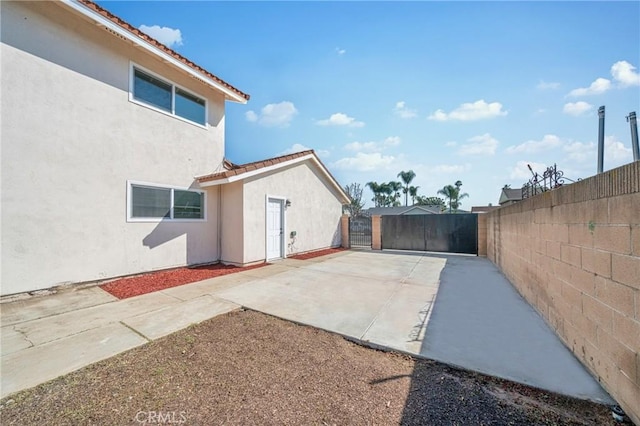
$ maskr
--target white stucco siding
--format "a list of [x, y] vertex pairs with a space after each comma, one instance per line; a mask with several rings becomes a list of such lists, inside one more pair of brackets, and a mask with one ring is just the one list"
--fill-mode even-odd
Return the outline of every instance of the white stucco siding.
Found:
[[244, 214], [243, 195], [243, 184], [241, 180], [230, 184], [217, 186], [222, 191], [221, 218], [221, 243], [222, 249], [221, 262], [240, 265], [244, 263], [244, 239], [243, 218]]
[[[207, 190], [207, 222], [127, 223], [126, 218], [127, 179], [183, 187], [198, 187], [193, 177], [209, 172], [219, 166], [224, 154], [224, 98], [221, 94], [176, 71], [97, 26], [65, 11], [62, 6], [47, 2], [21, 3], [1, 2], [2, 58], [1, 64], [2, 116], [1, 130], [2, 218], [2, 295], [45, 288], [68, 282], [79, 282], [183, 265], [217, 260], [217, 190]], [[129, 93], [130, 60], [206, 98], [208, 103], [208, 128], [203, 128], [130, 102]]]
[[[287, 255], [340, 245], [339, 225], [343, 206], [319, 171], [307, 161], [278, 171], [245, 180], [244, 189], [245, 231], [244, 240], [245, 264], [265, 259], [265, 208], [267, 195], [285, 197], [291, 201], [291, 206], [285, 210], [285, 247]], [[291, 231], [296, 231], [295, 241], [290, 238]]]

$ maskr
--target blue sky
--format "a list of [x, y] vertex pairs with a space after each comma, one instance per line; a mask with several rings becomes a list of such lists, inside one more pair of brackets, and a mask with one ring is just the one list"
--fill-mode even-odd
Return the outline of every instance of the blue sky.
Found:
[[[226, 157], [236, 163], [250, 162], [312, 147], [341, 184], [393, 181], [401, 170], [414, 170], [420, 195], [432, 196], [445, 185], [461, 180], [468, 196], [461, 208], [497, 203], [503, 184], [519, 187], [530, 178], [527, 163], [539, 172], [555, 162], [568, 178], [585, 178], [596, 173], [597, 156], [598, 106], [606, 105], [606, 146], [604, 168], [609, 169], [632, 161], [628, 112], [640, 110], [640, 2], [117, 2], [99, 1], [102, 6], [171, 47], [252, 97], [246, 105], [227, 103], [226, 130]], [[373, 206], [366, 192], [367, 206]]]

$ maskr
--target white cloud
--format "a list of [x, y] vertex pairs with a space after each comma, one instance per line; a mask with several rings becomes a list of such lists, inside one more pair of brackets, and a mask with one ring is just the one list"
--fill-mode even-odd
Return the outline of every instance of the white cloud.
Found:
[[417, 116], [417, 111], [413, 109], [409, 109], [406, 105], [405, 101], [398, 101], [394, 109], [394, 114], [399, 117], [403, 119], [408, 119], [413, 118]]
[[268, 104], [262, 108], [260, 114], [257, 114], [253, 111], [247, 111], [245, 114], [246, 119], [251, 122], [257, 122], [262, 125], [268, 127], [287, 127], [298, 112], [293, 103], [288, 101], [284, 101], [276, 104]]
[[536, 87], [540, 90], [552, 90], [557, 89], [560, 87], [560, 83], [554, 82], [546, 82], [541, 80]]
[[441, 121], [445, 121], [449, 119], [448, 115], [443, 111], [439, 109], [432, 114], [427, 118], [431, 120]]
[[278, 156], [291, 154], [304, 151], [311, 150], [312, 148], [306, 146], [298, 143], [295, 143], [290, 147], [279, 153]]
[[376, 151], [380, 150], [378, 142], [361, 142], [355, 141], [357, 142], [352, 142], [345, 145], [344, 148], [351, 151]]
[[331, 115], [328, 119], [320, 120], [316, 121], [316, 124], [322, 126], [341, 126], [358, 127], [362, 127], [366, 124], [360, 121], [356, 121], [355, 118], [349, 116], [343, 113], [336, 113]]
[[396, 136], [388, 137], [383, 141], [381, 142], [369, 141], [371, 142], [352, 142], [345, 145], [344, 148], [351, 151], [366, 152], [370, 152], [381, 151], [385, 149], [390, 147], [399, 145], [401, 141], [400, 137]]
[[594, 107], [590, 104], [583, 101], [579, 101], [574, 103], [566, 103], [563, 108], [563, 113], [575, 116], [579, 116], [585, 113]]
[[[618, 87], [639, 86], [640, 84], [640, 73], [637, 72], [635, 66], [625, 60], [614, 63], [610, 68], [610, 72], [614, 80], [618, 83]], [[609, 90], [613, 87], [611, 80], [600, 77], [595, 80], [589, 87], [583, 88], [578, 88], [571, 91], [568, 96], [576, 97], [580, 96], [601, 94]]]
[[495, 117], [507, 115], [508, 112], [502, 110], [502, 104], [498, 102], [487, 103], [483, 100], [479, 100], [472, 103], [464, 103], [454, 110], [449, 113], [446, 113], [440, 109], [439, 109], [429, 116], [428, 119], [438, 121], [456, 120], [463, 121], [468, 121], [493, 118]]
[[563, 150], [568, 153], [568, 159], [574, 162], [578, 163], [582, 163], [587, 161], [596, 159], [596, 146], [594, 142], [584, 143], [576, 141], [564, 145]]
[[557, 147], [561, 144], [561, 140], [557, 135], [548, 134], [538, 141], [534, 140], [530, 140], [518, 145], [511, 146], [506, 149], [507, 153], [533, 153]]
[[448, 147], [457, 146], [457, 142], [455, 141], [449, 141], [445, 143], [445, 146]]
[[[296, 143], [292, 145], [292, 146], [277, 154], [279, 156], [286, 155], [313, 149], [302, 144]], [[327, 150], [314, 150], [317, 155], [324, 158], [329, 156], [330, 152]]]
[[248, 110], [245, 114], [246, 119], [251, 122], [255, 122], [258, 120], [258, 116], [254, 111], [250, 110], [249, 112]]
[[464, 172], [470, 169], [470, 164], [461, 165], [457, 165], [441, 164], [430, 168], [430, 172], [434, 174], [455, 174]]
[[396, 146], [400, 144], [402, 142], [401, 141], [400, 137], [396, 136], [390, 136], [392, 137], [387, 137], [384, 142], [384, 145], [388, 147], [391, 146]]
[[589, 87], [585, 88], [578, 88], [571, 91], [568, 96], [578, 97], [579, 96], [600, 94], [608, 91], [611, 87], [611, 81], [607, 79], [603, 78], [597, 78]]
[[344, 55], [346, 52], [346, 50], [338, 47], [337, 46], [335, 50], [338, 55]]
[[461, 145], [457, 152], [461, 155], [494, 155], [497, 147], [499, 145], [499, 141], [491, 136], [488, 132], [486, 134], [473, 137], [468, 139], [467, 143]]
[[605, 136], [605, 154], [604, 159], [606, 164], [608, 159], [612, 159], [614, 163], [618, 164], [622, 164], [632, 161], [632, 149], [625, 147], [623, 143], [614, 136]]
[[[605, 137], [605, 146], [604, 159], [605, 165], [612, 166], [618, 166], [632, 161], [632, 149], [626, 146], [614, 136], [610, 135]], [[597, 144], [593, 142], [584, 143], [576, 141], [564, 145], [563, 149], [568, 155], [568, 159], [577, 163], [582, 163], [591, 162], [595, 165], [597, 161]]]
[[378, 152], [372, 153], [365, 153], [359, 152], [353, 157], [345, 157], [333, 163], [332, 166], [337, 169], [361, 171], [370, 171], [390, 168], [389, 167], [396, 161], [396, 158], [392, 156], [385, 156]]
[[637, 69], [633, 65], [626, 61], [619, 61], [612, 65], [610, 72], [614, 79], [619, 82], [622, 87], [640, 85], [640, 74], [633, 70]]
[[545, 164], [521, 160], [517, 162], [515, 166], [511, 168], [510, 173], [510, 178], [516, 180], [523, 180], [527, 181], [534, 176], [531, 172], [528, 167], [529, 164], [532, 167], [533, 171], [542, 174], [547, 167]]
[[140, 25], [139, 30], [150, 36], [158, 41], [163, 44], [169, 47], [177, 46], [181, 46], [183, 43], [181, 32], [179, 29], [175, 29], [168, 27], [161, 27], [158, 25], [146, 26], [148, 25]]

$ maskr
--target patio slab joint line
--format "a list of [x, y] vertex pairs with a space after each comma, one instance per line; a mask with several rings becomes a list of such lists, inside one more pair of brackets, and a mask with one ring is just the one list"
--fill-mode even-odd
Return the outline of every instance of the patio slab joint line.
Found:
[[154, 339], [151, 339], [132, 327], [122, 321], [119, 321], [120, 324], [129, 329], [136, 334], [140, 336], [149, 342], [150, 342]]
[[[157, 292], [172, 298], [175, 299], [180, 302], [184, 302], [186, 300], [181, 299], [178, 297], [172, 294], [165, 292], [168, 290], [177, 289], [175, 288], [187, 286], [191, 284], [197, 284], [207, 280], [206, 279], [204, 280], [198, 281], [191, 283], [187, 283], [185, 284], [167, 288], [159, 290]], [[150, 292], [152, 293], [147, 293], [139, 296], [143, 296], [147, 294], [151, 294], [155, 292]], [[121, 299], [124, 300], [126, 299]]]
[[385, 303], [378, 311], [359, 339], [365, 341], [364, 337], [368, 332], [380, 316], [385, 309], [390, 306], [391, 302], [399, 291], [403, 284], [402, 281], [396, 285], [396, 287], [393, 292]]

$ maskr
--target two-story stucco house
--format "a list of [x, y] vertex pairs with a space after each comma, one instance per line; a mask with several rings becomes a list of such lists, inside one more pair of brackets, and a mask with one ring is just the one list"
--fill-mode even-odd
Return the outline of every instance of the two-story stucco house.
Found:
[[2, 244], [1, 295], [20, 293], [71, 283], [86, 282], [166, 268], [221, 261], [236, 264], [247, 264], [340, 244], [339, 223], [342, 204], [348, 202], [346, 194], [312, 151], [239, 166], [225, 160], [225, 102], [247, 103], [249, 96], [88, 0], [64, 0], [52, 2], [1, 2], [1, 238]]

